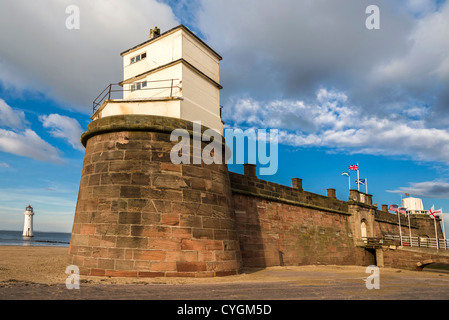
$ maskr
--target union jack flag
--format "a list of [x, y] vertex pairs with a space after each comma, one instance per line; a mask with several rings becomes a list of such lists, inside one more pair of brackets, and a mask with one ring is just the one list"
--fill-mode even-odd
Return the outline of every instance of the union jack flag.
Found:
[[359, 170], [358, 164], [356, 165], [351, 165], [349, 166], [349, 170], [351, 170], [355, 171]]

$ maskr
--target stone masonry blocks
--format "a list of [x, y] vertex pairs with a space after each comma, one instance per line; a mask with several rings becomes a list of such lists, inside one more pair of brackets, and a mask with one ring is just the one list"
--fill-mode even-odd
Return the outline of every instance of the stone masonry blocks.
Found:
[[100, 119], [91, 123], [82, 138], [86, 150], [69, 252], [69, 262], [79, 266], [82, 275], [141, 277], [168, 276], [218, 276], [238, 273], [241, 266], [241, 258], [235, 224], [235, 215], [229, 177], [226, 164], [173, 164], [170, 159], [170, 151], [177, 142], [170, 142], [170, 131], [179, 128], [192, 129], [192, 124], [187, 121], [162, 117], [144, 116], [117, 116]]

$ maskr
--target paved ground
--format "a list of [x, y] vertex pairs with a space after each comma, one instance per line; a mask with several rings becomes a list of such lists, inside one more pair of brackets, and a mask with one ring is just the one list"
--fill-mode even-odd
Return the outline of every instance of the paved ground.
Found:
[[15, 300], [127, 300], [167, 301], [208, 300], [211, 304], [213, 299], [224, 303], [229, 300], [374, 300], [424, 300], [431, 299], [449, 300], [449, 274], [442, 271], [434, 272], [422, 272], [384, 268], [380, 269], [380, 289], [366, 289], [365, 279], [371, 275], [366, 272], [366, 267], [356, 266], [304, 266], [272, 267], [264, 269], [247, 269], [235, 276], [211, 278], [149, 278], [145, 279], [98, 277], [89, 277], [81, 276], [80, 290], [70, 290], [66, 288], [67, 248], [37, 247], [32, 248], [22, 247], [0, 247], [0, 300], [7, 300], [9, 305]]
[[390, 270], [380, 273], [380, 289], [367, 290], [364, 279], [369, 275], [360, 273], [364, 269], [351, 267], [350, 272], [341, 267], [338, 272], [333, 272], [332, 268], [320, 267], [316, 270], [296, 268], [288, 269], [277, 268], [258, 271], [257, 279], [250, 281], [228, 281], [221, 279], [219, 283], [195, 283], [191, 280], [184, 283], [163, 283], [151, 282], [115, 283], [110, 279], [104, 284], [94, 281], [82, 279], [79, 290], [68, 290], [65, 284], [47, 284], [25, 281], [11, 280], [0, 282], [0, 300], [18, 299], [31, 300], [135, 300], [329, 300], [405, 300], [418, 299], [449, 300], [449, 274], [444, 273], [417, 272], [397, 270]]

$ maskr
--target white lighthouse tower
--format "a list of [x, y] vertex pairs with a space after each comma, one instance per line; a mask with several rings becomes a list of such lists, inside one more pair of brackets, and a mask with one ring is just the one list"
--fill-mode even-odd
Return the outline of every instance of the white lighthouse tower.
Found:
[[34, 215], [33, 208], [29, 205], [26, 209], [24, 213], [25, 217], [24, 221], [24, 225], [23, 236], [26, 237], [33, 237], [33, 217]]

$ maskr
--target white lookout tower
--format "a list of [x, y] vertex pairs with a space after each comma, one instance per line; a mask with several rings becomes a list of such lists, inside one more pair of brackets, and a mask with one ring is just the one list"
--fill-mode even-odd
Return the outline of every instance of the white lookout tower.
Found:
[[26, 237], [33, 237], [33, 217], [34, 215], [33, 208], [29, 205], [26, 209], [24, 213], [25, 217], [24, 224], [23, 236]]
[[117, 84], [110, 84], [97, 98], [93, 104], [93, 120], [110, 116], [131, 114], [160, 116], [183, 119], [190, 121], [201, 121], [202, 125], [223, 134], [223, 124], [221, 119], [220, 94], [222, 87], [219, 82], [219, 62], [223, 59], [219, 55], [184, 25], [180, 25], [163, 33], [156, 27], [150, 31], [149, 39], [144, 42], [121, 53], [123, 60], [123, 81]]

